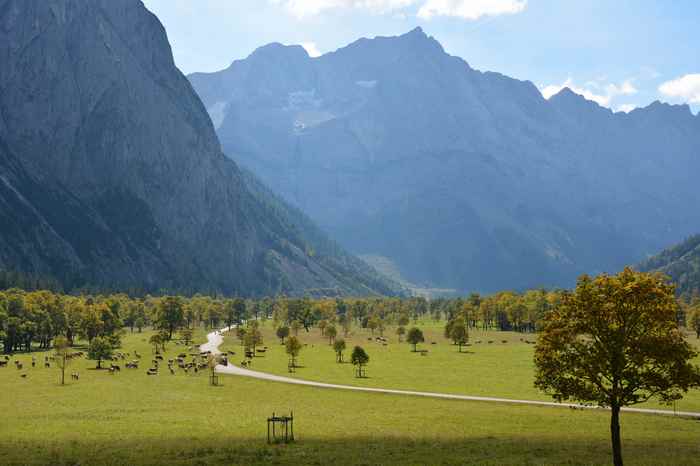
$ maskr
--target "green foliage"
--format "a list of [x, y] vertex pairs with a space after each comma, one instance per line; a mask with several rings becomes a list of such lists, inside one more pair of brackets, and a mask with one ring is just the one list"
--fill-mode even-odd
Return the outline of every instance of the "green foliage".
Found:
[[325, 331], [326, 335], [329, 340], [329, 344], [332, 344], [335, 339], [337, 335], [337, 330], [335, 326], [333, 325], [329, 325], [326, 329]]
[[594, 279], [583, 275], [573, 293], [564, 293], [561, 305], [547, 314], [544, 329], [538, 340], [535, 353], [536, 373], [535, 385], [559, 400], [576, 400], [610, 407], [612, 411], [611, 427], [614, 463], [622, 464], [619, 424], [619, 413], [621, 407], [645, 402], [654, 396], [667, 403], [679, 399], [689, 388], [700, 386], [700, 369], [690, 362], [698, 354], [685, 340], [677, 327], [674, 288], [656, 276], [632, 271], [629, 267], [616, 276], [602, 275]]
[[103, 360], [107, 360], [112, 358], [113, 353], [113, 349], [109, 342], [101, 337], [97, 337], [92, 340], [89, 346], [88, 351], [88, 359], [97, 361], [97, 370], [102, 368], [101, 364]]
[[282, 326], [277, 328], [276, 332], [276, 336], [280, 339], [281, 344], [284, 344], [284, 340], [289, 336], [290, 332], [290, 328], [286, 326]]
[[338, 363], [342, 363], [343, 361], [343, 352], [345, 351], [346, 347], [346, 343], [344, 339], [338, 339], [333, 343], [333, 347], [336, 354], [336, 359]]
[[168, 340], [172, 339], [172, 335], [176, 329], [183, 325], [185, 318], [183, 299], [181, 297], [173, 296], [166, 296], [160, 300], [158, 306], [157, 323], [160, 328], [168, 331]]
[[288, 337], [285, 348], [287, 353], [291, 359], [291, 363], [293, 367], [296, 367], [297, 358], [299, 355], [302, 348], [302, 344], [296, 336]]
[[659, 272], [669, 276], [677, 286], [676, 290], [679, 295], [689, 299], [693, 296], [700, 294], [700, 235], [696, 235], [691, 237], [679, 244], [663, 251], [657, 255], [648, 259], [641, 263], [638, 267], [640, 271], [651, 272]]
[[364, 349], [360, 346], [355, 346], [351, 355], [351, 360], [352, 364], [356, 366], [357, 370], [356, 375], [358, 377], [363, 377], [363, 367], [369, 363], [370, 358]]
[[416, 352], [418, 344], [424, 342], [424, 336], [422, 330], [416, 327], [412, 327], [408, 332], [407, 337], [407, 342], [413, 345], [413, 351]]

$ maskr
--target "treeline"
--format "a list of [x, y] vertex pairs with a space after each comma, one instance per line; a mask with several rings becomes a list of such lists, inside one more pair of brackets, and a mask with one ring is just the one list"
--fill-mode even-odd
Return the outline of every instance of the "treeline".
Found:
[[[117, 348], [125, 331], [140, 331], [147, 327], [159, 330], [163, 339], [168, 340], [179, 330], [201, 328], [208, 329], [229, 326], [249, 320], [271, 320], [274, 328], [287, 327], [295, 332], [332, 326], [346, 334], [355, 326], [382, 335], [389, 326], [403, 327], [420, 319], [430, 319], [447, 323], [461, 321], [467, 329], [537, 332], [546, 313], [560, 302], [563, 291], [532, 290], [523, 293], [503, 292], [488, 296], [473, 294], [463, 298], [427, 300], [423, 298], [324, 298], [320, 299], [279, 297], [258, 299], [224, 298], [196, 295], [192, 297], [171, 296], [134, 298], [124, 294], [72, 296], [45, 290], [35, 291], [11, 289], [0, 292], [0, 339], [4, 352], [27, 351], [33, 348], [48, 349], [56, 337], [63, 336], [73, 345], [79, 340], [90, 343], [97, 336]], [[686, 325], [700, 334], [700, 298], [688, 301], [680, 300], [678, 310], [679, 325]]]

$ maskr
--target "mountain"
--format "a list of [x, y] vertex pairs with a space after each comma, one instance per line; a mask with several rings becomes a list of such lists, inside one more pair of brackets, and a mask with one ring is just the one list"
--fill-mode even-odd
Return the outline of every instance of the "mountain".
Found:
[[392, 265], [407, 281], [462, 291], [573, 285], [578, 274], [613, 271], [633, 263], [700, 229], [700, 217], [689, 215], [700, 199], [696, 175], [700, 166], [700, 120], [688, 107], [657, 103], [628, 113], [614, 113], [566, 89], [546, 101], [533, 83], [473, 69], [463, 59], [446, 54], [440, 44], [419, 28], [401, 36], [364, 39], [317, 58], [310, 58], [302, 47], [269, 44], [220, 72], [188, 75], [208, 110], [226, 152], [306, 213], [350, 251]]
[[0, 268], [42, 276], [54, 276], [71, 288], [89, 285], [102, 289], [204, 291], [254, 295], [274, 293], [303, 294], [356, 294], [393, 293], [397, 288], [360, 261], [336, 247], [304, 215], [285, 204], [223, 154], [211, 121], [189, 82], [175, 66], [164, 28], [139, 0], [0, 0], [0, 264]]
[[642, 271], [649, 272], [660, 272], [670, 277], [673, 282], [677, 284], [677, 292], [682, 295], [687, 296], [692, 296], [700, 293], [700, 235], [694, 235], [677, 245], [664, 250], [660, 253], [647, 259], [639, 264], [637, 268]]

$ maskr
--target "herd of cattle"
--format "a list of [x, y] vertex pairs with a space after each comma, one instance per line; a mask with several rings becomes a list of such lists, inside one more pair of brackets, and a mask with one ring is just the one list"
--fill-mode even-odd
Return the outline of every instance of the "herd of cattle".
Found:
[[[181, 370], [186, 374], [197, 373], [208, 368], [210, 359], [212, 355], [211, 351], [204, 352], [198, 351], [198, 347], [194, 346], [189, 348], [187, 353], [182, 352], [175, 358], [167, 359], [167, 368], [170, 374], [175, 375], [177, 370]], [[121, 372], [123, 363], [126, 369], [138, 369], [143, 358], [139, 352], [133, 351], [133, 357], [131, 352], [115, 352], [110, 361], [110, 365], [106, 368], [109, 374], [113, 375]], [[0, 359], [0, 368], [7, 368], [12, 362], [23, 378], [27, 378], [28, 374], [25, 370], [25, 363], [19, 359], [13, 359], [11, 355], [6, 355]], [[150, 376], [157, 376], [161, 367], [165, 365], [165, 357], [158, 351], [154, 355], [146, 374]], [[219, 355], [215, 358], [216, 364], [228, 365], [228, 355], [236, 354], [233, 351]], [[44, 368], [50, 368], [56, 360], [55, 355], [45, 355], [43, 362]], [[71, 360], [77, 358], [86, 357], [85, 353], [81, 351], [68, 353], [67, 359]], [[31, 367], [34, 368], [38, 366], [37, 356], [31, 356]], [[72, 372], [70, 377], [74, 380], [79, 380], [80, 376], [79, 372]]]

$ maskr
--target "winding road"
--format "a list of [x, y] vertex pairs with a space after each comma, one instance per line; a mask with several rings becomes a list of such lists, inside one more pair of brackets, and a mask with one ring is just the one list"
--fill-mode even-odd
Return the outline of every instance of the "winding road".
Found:
[[[569, 403], [560, 403], [543, 401], [523, 400], [493, 397], [487, 397], [428, 392], [353, 386], [318, 382], [275, 375], [239, 367], [230, 363], [226, 366], [220, 365], [215, 369], [218, 373], [242, 376], [276, 382], [330, 389], [335, 389], [365, 392], [413, 396], [454, 400], [490, 402], [553, 407], [565, 407], [577, 409], [607, 409], [595, 406], [588, 406]], [[639, 413], [688, 417], [700, 419], [700, 412], [693, 412], [638, 408], [622, 408], [623, 411]], [[228, 331], [229, 327], [212, 332], [207, 335], [207, 343], [201, 345], [200, 349], [204, 352], [209, 351], [215, 354], [220, 354], [219, 348], [223, 341], [222, 333]]]

